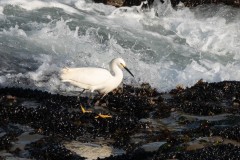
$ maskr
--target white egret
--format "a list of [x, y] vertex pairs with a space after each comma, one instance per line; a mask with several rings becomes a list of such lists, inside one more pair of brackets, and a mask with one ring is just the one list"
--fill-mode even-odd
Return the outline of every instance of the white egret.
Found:
[[[134, 77], [134, 76], [126, 66], [126, 65], [125, 61], [121, 58], [115, 58], [109, 63], [110, 69], [111, 70], [113, 74], [111, 74], [108, 70], [101, 68], [86, 67], [80, 68], [65, 68], [61, 70], [61, 72], [60, 76], [63, 82], [68, 82], [73, 85], [74, 85], [83, 89], [83, 91], [88, 90], [92, 92], [96, 90], [103, 94], [103, 97], [110, 92], [119, 86], [122, 81], [123, 77], [123, 73], [122, 71], [123, 67], [125, 69]], [[82, 111], [85, 112], [84, 108], [82, 106]]]

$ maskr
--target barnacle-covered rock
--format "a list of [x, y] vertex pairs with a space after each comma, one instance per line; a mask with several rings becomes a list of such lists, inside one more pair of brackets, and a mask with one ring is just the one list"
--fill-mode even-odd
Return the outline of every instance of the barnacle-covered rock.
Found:
[[[65, 96], [36, 90], [17, 88], [0, 88], [0, 153], [8, 152], [14, 157], [41, 159], [83, 159], [83, 157], [74, 153], [73, 149], [69, 149], [63, 144], [74, 142], [79, 142], [83, 144], [102, 144], [110, 149], [119, 149], [122, 151], [121, 155], [114, 155], [101, 159], [140, 159], [206, 159], [206, 157], [213, 157], [213, 159], [225, 159], [228, 155], [228, 159], [239, 159], [239, 122], [240, 82], [231, 81], [227, 81], [215, 83], [208, 83], [201, 80], [190, 88], [186, 88], [179, 86], [168, 93], [160, 93], [148, 84], [143, 84], [138, 87], [123, 84], [123, 88], [108, 94], [101, 100], [97, 95], [93, 100], [87, 97]], [[21, 137], [28, 137], [38, 137], [37, 141], [21, 142]], [[112, 118], [96, 118], [99, 112], [112, 115]], [[80, 107], [80, 105], [92, 110], [92, 113], [83, 113]], [[20, 125], [32, 128], [27, 131], [18, 127]], [[22, 143], [28, 144], [25, 147], [19, 148], [15, 146]], [[95, 103], [95, 105], [90, 105], [89, 101]], [[154, 150], [146, 149], [146, 145]], [[1, 158], [6, 158], [6, 154]]]

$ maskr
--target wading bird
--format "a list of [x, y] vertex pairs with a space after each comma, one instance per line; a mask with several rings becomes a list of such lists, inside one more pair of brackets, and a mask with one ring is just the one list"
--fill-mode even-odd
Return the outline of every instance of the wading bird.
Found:
[[[60, 76], [63, 82], [68, 82], [73, 85], [74, 85], [83, 89], [82, 93], [86, 90], [90, 90], [91, 92], [96, 91], [100, 92], [100, 94], [104, 95], [101, 97], [103, 97], [110, 92], [119, 86], [122, 81], [123, 77], [123, 74], [122, 69], [124, 69], [127, 71], [134, 77], [134, 76], [126, 66], [126, 65], [125, 61], [121, 58], [114, 58], [109, 64], [111, 72], [105, 69], [101, 68], [86, 67], [80, 68], [65, 68], [61, 70], [61, 72]], [[99, 117], [106, 118], [110, 116], [99, 114]], [[81, 106], [83, 113], [89, 111], [87, 111]], [[112, 72], [113, 74], [110, 73]]]

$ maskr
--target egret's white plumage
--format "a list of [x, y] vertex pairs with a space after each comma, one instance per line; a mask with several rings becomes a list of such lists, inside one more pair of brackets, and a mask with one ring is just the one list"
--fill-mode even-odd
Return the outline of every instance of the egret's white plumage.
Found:
[[60, 76], [63, 82], [68, 82], [76, 86], [84, 89], [89, 90], [92, 92], [96, 90], [98, 91], [105, 96], [106, 94], [110, 92], [114, 89], [117, 88], [122, 81], [123, 77], [123, 74], [122, 69], [125, 68], [133, 77], [133, 74], [127, 69], [125, 61], [121, 58], [116, 58], [111, 61], [109, 65], [113, 75], [107, 70], [102, 68], [85, 67], [83, 68], [65, 68], [61, 70], [61, 74]]

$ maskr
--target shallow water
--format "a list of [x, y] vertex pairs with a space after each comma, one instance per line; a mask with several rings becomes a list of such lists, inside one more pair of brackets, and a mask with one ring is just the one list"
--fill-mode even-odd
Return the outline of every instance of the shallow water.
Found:
[[90, 66], [98, 66], [108, 68], [108, 63], [112, 58], [119, 57], [123, 57], [136, 78], [134, 79], [125, 72], [124, 83], [137, 85], [143, 82], [149, 83], [160, 91], [167, 91], [179, 84], [186, 86], [192, 86], [197, 80], [202, 79], [209, 82], [215, 82], [225, 80], [240, 80], [240, 64], [238, 63], [240, 58], [240, 13], [239, 9], [223, 5], [205, 5], [190, 9], [184, 8], [173, 9], [167, 1], [165, 4], [155, 2], [151, 8], [142, 10], [140, 6], [116, 8], [112, 6], [108, 6], [101, 4], [97, 4], [87, 0], [60, 0], [56, 1], [44, 0], [1, 0], [0, 6], [0, 86], [18, 86], [44, 90], [53, 93], [57, 92], [71, 94], [70, 91], [78, 91], [79, 89], [75, 87], [61, 83], [59, 79], [58, 73], [61, 68], [65, 66], [75, 67]]

